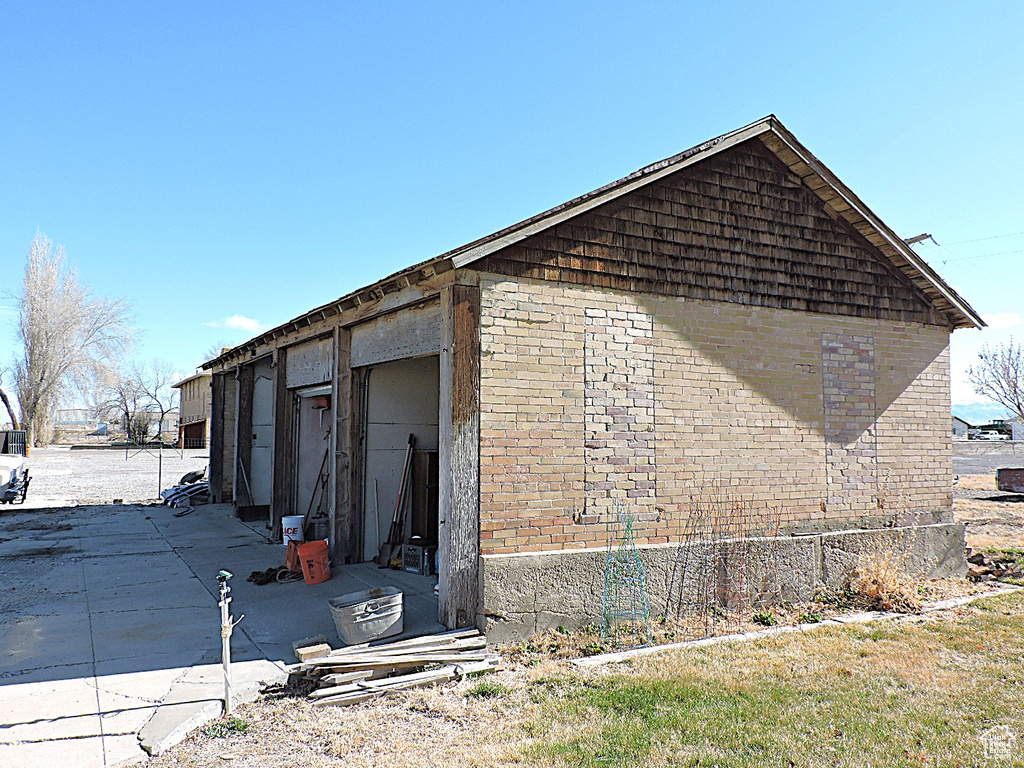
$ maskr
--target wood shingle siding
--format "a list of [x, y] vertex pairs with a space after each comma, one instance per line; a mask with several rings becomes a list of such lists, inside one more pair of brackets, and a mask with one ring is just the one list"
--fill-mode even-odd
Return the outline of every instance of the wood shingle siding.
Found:
[[760, 140], [753, 139], [650, 185], [486, 257], [479, 269], [514, 276], [698, 299], [889, 320], [945, 324], [919, 289], [844, 219], [834, 220], [819, 197], [801, 183]]

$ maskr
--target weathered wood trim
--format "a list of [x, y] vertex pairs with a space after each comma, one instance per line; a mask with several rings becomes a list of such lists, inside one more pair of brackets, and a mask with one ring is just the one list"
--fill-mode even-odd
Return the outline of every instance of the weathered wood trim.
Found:
[[238, 395], [236, 439], [234, 497], [236, 504], [247, 505], [254, 504], [241, 472], [243, 466], [248, 483], [251, 490], [252, 475], [251, 470], [251, 452], [253, 439], [252, 412], [252, 402], [254, 378], [254, 364], [246, 364], [238, 367], [237, 382]]
[[212, 503], [224, 503], [225, 495], [223, 486], [224, 480], [224, 436], [225, 374], [217, 374], [211, 378], [211, 408], [209, 474], [210, 495]]
[[352, 547], [351, 562], [361, 562], [363, 558], [364, 514], [366, 487], [365, 460], [365, 435], [364, 431], [366, 415], [364, 397], [364, 389], [369, 369], [350, 369], [350, 389], [348, 401], [350, 414], [349, 431], [350, 458], [348, 475], [350, 491], [348, 536]]
[[262, 355], [272, 348], [295, 345], [322, 336], [336, 325], [345, 327], [425, 302], [436, 301], [442, 287], [452, 284], [455, 273], [450, 264], [440, 257], [431, 264], [415, 268], [426, 276], [413, 280], [387, 280], [337, 300], [327, 307], [313, 310], [234, 348], [202, 366], [204, 370], [219, 371], [238, 364], [238, 358], [243, 357], [248, 361], [253, 355]]
[[272, 531], [280, 530], [279, 522], [284, 516], [292, 514], [294, 509], [295, 469], [292, 459], [294, 454], [295, 432], [293, 395], [287, 387], [287, 349], [279, 349], [276, 354], [275, 363], [273, 416], [274, 432], [274, 448], [272, 470], [270, 525]]
[[479, 585], [479, 455], [480, 291], [476, 286], [455, 285], [442, 291], [439, 457], [439, 568], [440, 572], [439, 621], [452, 629], [478, 623]]
[[352, 432], [353, 412], [351, 354], [351, 335], [348, 329], [336, 327], [334, 335], [334, 354], [336, 370], [333, 383], [332, 404], [335, 422], [331, 437], [335, 461], [333, 471], [334, 491], [331, 509], [332, 525], [332, 548], [336, 562], [354, 563], [360, 560], [361, 539], [358, 534], [358, 512], [353, 503], [352, 450]]

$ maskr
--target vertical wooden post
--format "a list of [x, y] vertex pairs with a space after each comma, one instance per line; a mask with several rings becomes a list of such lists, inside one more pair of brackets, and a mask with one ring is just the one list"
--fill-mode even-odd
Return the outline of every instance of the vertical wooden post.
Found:
[[223, 503], [225, 495], [223, 491], [224, 461], [225, 378], [225, 374], [214, 374], [211, 380], [211, 411], [209, 427], [209, 481], [211, 501], [215, 503]]
[[[251, 485], [252, 481], [251, 462], [252, 445], [253, 441], [252, 408], [254, 377], [254, 365], [245, 364], [238, 367], [237, 392], [237, 413], [236, 450], [234, 489], [234, 497], [236, 505], [251, 505], [255, 503], [251, 496]], [[242, 471], [244, 467], [244, 479]]]
[[331, 437], [335, 462], [333, 470], [334, 480], [334, 497], [332, 509], [332, 550], [337, 562], [356, 562], [360, 561], [361, 547], [359, 516], [355, 503], [356, 495], [353, 488], [352, 457], [352, 435], [353, 409], [350, 330], [346, 328], [336, 328], [334, 340], [334, 356], [336, 368], [332, 388], [332, 407], [335, 418]]
[[295, 482], [295, 468], [293, 459], [295, 443], [295, 432], [293, 394], [287, 387], [287, 347], [276, 350], [274, 384], [273, 421], [274, 427], [274, 447], [272, 467], [271, 504], [269, 526], [272, 531], [280, 530], [279, 523], [283, 516], [294, 514]]
[[477, 624], [479, 532], [479, 325], [480, 300], [479, 287], [454, 284], [441, 290], [440, 400], [439, 449], [439, 621], [451, 629]]

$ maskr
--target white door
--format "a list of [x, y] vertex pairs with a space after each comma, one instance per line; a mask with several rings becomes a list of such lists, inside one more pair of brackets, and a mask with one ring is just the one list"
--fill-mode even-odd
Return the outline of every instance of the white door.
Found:
[[255, 363], [252, 405], [252, 430], [251, 473], [250, 482], [254, 505], [269, 505], [271, 501], [273, 451], [273, 389], [272, 372], [269, 359]]

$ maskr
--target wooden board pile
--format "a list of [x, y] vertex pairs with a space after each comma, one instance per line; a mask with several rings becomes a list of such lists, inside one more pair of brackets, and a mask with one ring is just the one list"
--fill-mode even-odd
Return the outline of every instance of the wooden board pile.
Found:
[[468, 675], [490, 672], [500, 667], [500, 657], [486, 650], [486, 638], [475, 629], [454, 631], [378, 645], [362, 644], [335, 650], [315, 658], [309, 658], [290, 668], [293, 676], [315, 682], [316, 687], [308, 696], [318, 706], [348, 706], [382, 696], [391, 692], [452, 681]]

